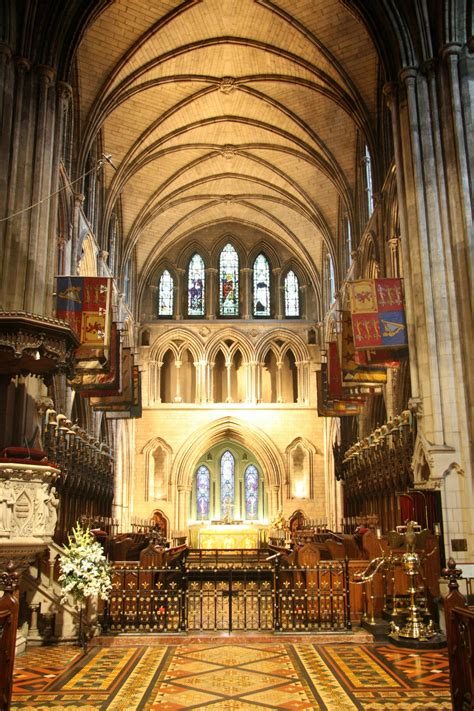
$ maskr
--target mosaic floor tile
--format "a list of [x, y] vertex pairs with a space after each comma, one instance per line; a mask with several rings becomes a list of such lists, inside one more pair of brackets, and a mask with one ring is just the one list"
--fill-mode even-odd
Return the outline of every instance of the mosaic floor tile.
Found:
[[85, 656], [78, 652], [77, 647], [35, 648], [16, 660], [12, 709], [40, 709], [46, 711], [78, 708], [99, 711], [155, 711], [181, 711], [195, 709], [218, 711], [274, 710], [303, 711], [353, 711], [380, 711], [392, 709], [407, 711], [446, 711], [451, 710], [447, 656], [444, 651], [408, 651], [381, 644], [338, 643], [317, 645], [306, 642], [290, 644], [277, 639], [272, 643], [192, 643], [188, 638], [185, 643], [159, 646], [130, 645], [92, 648]]

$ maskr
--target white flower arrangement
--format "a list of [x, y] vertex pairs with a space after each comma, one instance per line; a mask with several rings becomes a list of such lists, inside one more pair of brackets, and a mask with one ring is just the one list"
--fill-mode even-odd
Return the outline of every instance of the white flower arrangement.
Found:
[[82, 603], [90, 597], [97, 595], [106, 600], [112, 587], [110, 567], [101, 546], [94, 538], [89, 529], [83, 530], [78, 522], [72, 533], [72, 537], [68, 535], [69, 545], [65, 547], [65, 553], [60, 558], [60, 574], [58, 581], [62, 588], [62, 601], [66, 602], [68, 593], [72, 595], [77, 603]]

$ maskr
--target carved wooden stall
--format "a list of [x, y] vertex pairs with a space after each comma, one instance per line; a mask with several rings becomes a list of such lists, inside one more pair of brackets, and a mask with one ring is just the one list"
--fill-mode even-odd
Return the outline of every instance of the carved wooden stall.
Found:
[[19, 575], [14, 572], [14, 568], [11, 563], [6, 570], [0, 574], [0, 591], [4, 591], [0, 600], [0, 711], [9, 710], [12, 691], [12, 679], [15, 654], [16, 638], [19, 608], [19, 599], [18, 595]]
[[459, 591], [458, 579], [462, 574], [462, 570], [456, 568], [455, 560], [450, 558], [446, 569], [443, 570], [443, 577], [448, 580], [448, 593], [445, 598], [444, 607], [450, 669], [450, 680], [453, 711], [469, 711], [474, 708], [474, 607], [468, 606], [465, 598]]

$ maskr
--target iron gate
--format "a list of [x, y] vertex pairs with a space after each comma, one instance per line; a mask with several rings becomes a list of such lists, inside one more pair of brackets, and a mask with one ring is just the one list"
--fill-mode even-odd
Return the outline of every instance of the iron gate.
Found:
[[255, 631], [312, 632], [351, 629], [350, 605], [347, 561], [328, 561], [311, 568], [279, 568], [275, 565], [261, 568], [239, 566], [189, 569], [142, 568], [132, 563], [117, 564], [113, 572], [112, 591], [103, 616], [103, 629], [112, 632], [164, 633], [214, 631]]

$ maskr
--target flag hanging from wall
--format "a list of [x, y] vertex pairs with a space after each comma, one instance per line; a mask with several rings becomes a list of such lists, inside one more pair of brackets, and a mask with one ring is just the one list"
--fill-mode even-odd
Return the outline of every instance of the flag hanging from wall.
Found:
[[332, 341], [327, 344], [328, 385], [328, 393], [330, 398], [343, 398], [342, 377], [338, 349], [336, 341]]
[[348, 283], [349, 290], [354, 346], [356, 350], [369, 350], [383, 348], [401, 348], [408, 345], [406, 323], [403, 298], [402, 280], [397, 278], [359, 280]]
[[342, 384], [343, 389], [350, 388], [374, 388], [373, 395], [380, 391], [380, 386], [387, 382], [387, 374], [385, 365], [375, 364], [368, 364], [365, 360], [355, 348], [351, 316], [350, 311], [343, 311], [341, 318], [340, 348], [341, 358]]
[[363, 403], [363, 398], [334, 399], [329, 396], [329, 392], [327, 368], [327, 364], [321, 363], [321, 370], [316, 372], [317, 380], [317, 403], [318, 415], [321, 417], [338, 417], [360, 415]]
[[57, 317], [67, 322], [80, 338], [81, 345], [77, 354], [79, 358], [91, 349], [107, 349], [110, 344], [112, 278], [102, 277], [56, 276], [56, 311]]

